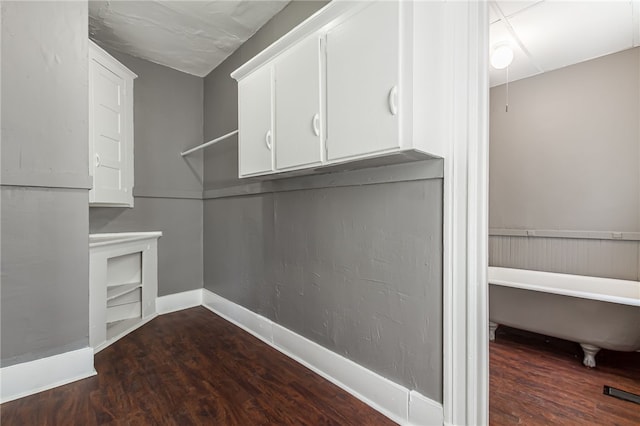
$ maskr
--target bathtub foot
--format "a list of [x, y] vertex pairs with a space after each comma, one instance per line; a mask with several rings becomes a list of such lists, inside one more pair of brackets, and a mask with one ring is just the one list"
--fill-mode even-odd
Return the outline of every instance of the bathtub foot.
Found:
[[495, 339], [495, 332], [499, 325], [496, 323], [489, 321], [489, 339], [490, 341], [494, 341]]
[[584, 353], [584, 357], [583, 364], [588, 367], [592, 368], [596, 367], [596, 363], [595, 358], [596, 354], [600, 351], [601, 348], [588, 344], [581, 343], [580, 345], [582, 348]]

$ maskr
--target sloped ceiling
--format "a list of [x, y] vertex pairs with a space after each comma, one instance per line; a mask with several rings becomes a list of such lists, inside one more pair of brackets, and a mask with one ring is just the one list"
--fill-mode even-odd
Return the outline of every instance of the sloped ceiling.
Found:
[[[201, 77], [205, 76], [288, 4], [289, 0], [259, 0], [169, 1], [158, 0], [126, 1], [119, 0], [93, 1], [89, 2], [90, 36], [103, 46]], [[512, 81], [638, 46], [640, 42], [640, 0], [607, 0], [603, 1], [581, 0], [518, 0], [514, 1], [490, 0], [490, 46], [509, 42], [516, 56], [508, 69], [508, 80]], [[490, 86], [502, 84], [507, 81], [507, 71], [490, 68]]]
[[[544, 0], [540, 1], [490, 1], [490, 47], [503, 43], [509, 43], [514, 51], [514, 60], [508, 68], [508, 79], [513, 81], [638, 46], [640, 41], [640, 2], [616, 0], [600, 1], [571, 1]], [[506, 83], [507, 78], [507, 70], [498, 70], [490, 68], [490, 86]]]
[[89, 2], [89, 36], [103, 46], [201, 77], [205, 76], [255, 33], [260, 28], [287, 5], [288, 1], [280, 0], [268, 1], [228, 0], [206, 1], [160, 1], [156, 0], [136, 1], [93, 1]]

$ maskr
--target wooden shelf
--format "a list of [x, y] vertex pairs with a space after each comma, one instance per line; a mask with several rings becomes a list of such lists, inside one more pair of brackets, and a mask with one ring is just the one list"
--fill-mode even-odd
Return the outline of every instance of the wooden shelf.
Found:
[[124, 295], [142, 287], [142, 283], [138, 282], [138, 283], [127, 284], [114, 286], [109, 286], [107, 289], [107, 301], [111, 300]]

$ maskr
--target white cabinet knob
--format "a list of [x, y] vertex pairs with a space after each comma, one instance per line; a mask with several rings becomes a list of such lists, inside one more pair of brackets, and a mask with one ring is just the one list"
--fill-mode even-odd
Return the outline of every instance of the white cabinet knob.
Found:
[[95, 166], [98, 167], [101, 165], [101, 162], [99, 154], [95, 154]]
[[316, 136], [320, 136], [320, 123], [319, 114], [317, 113], [313, 116], [312, 123], [313, 131]]
[[272, 150], [272, 134], [271, 130], [268, 130], [265, 136], [265, 143], [268, 149], [271, 150]]
[[392, 115], [397, 115], [398, 113], [398, 90], [397, 86], [393, 86], [389, 93], [388, 98], [389, 109]]

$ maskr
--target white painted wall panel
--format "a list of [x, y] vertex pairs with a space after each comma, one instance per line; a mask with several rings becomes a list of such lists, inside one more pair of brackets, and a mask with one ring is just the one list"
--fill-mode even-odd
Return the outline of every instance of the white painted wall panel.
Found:
[[555, 238], [492, 236], [489, 239], [489, 264], [493, 266], [554, 272], [630, 280], [640, 280], [640, 242], [636, 241]]

